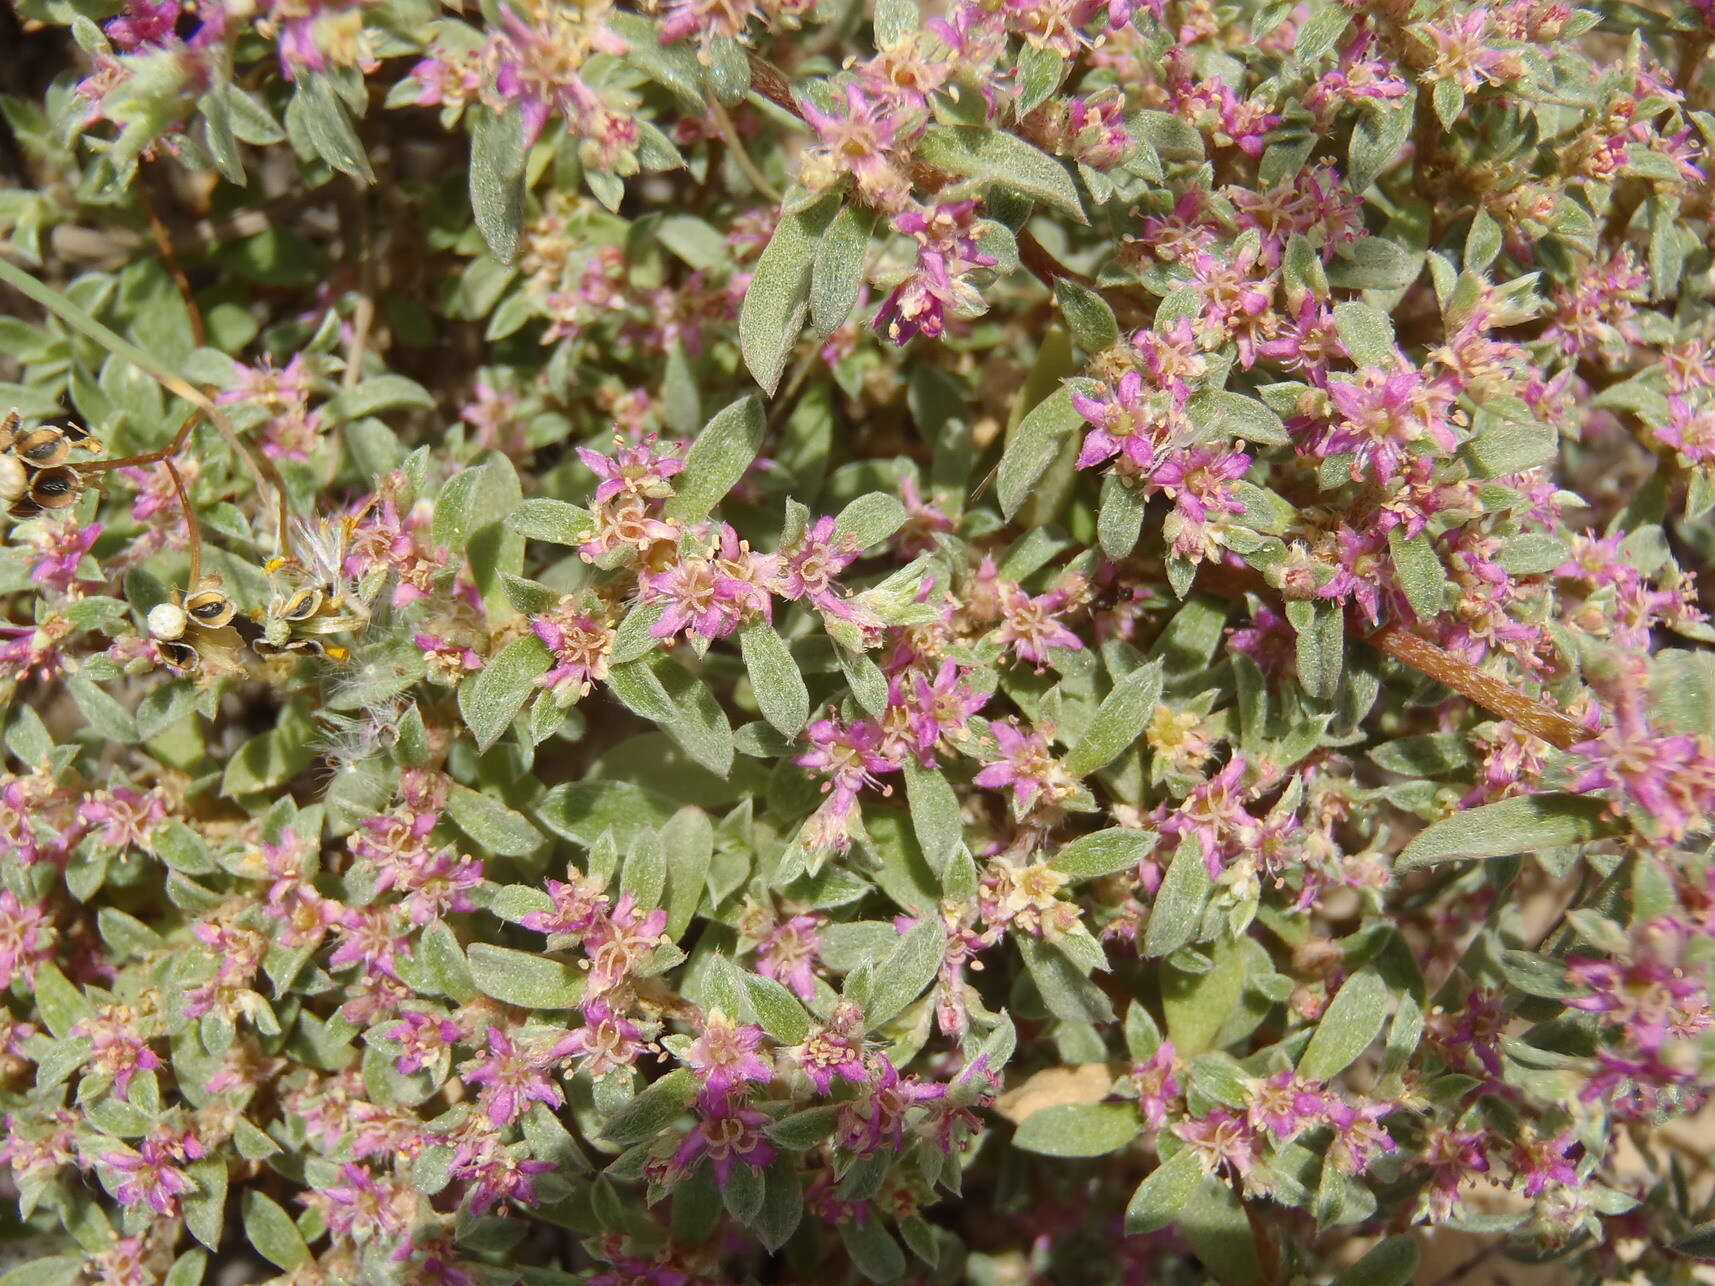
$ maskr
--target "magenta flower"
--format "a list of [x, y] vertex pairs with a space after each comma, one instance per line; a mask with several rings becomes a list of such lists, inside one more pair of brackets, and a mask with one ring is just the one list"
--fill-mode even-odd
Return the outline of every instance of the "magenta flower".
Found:
[[801, 156], [800, 180], [811, 190], [822, 190], [849, 174], [862, 198], [882, 211], [900, 212], [910, 199], [910, 184], [893, 154], [903, 141], [899, 138], [902, 128], [907, 135], [915, 133], [922, 117], [906, 117], [894, 102], [885, 104], [869, 96], [856, 82], [845, 84], [842, 104], [827, 113], [806, 96], [798, 100], [805, 119], [818, 134], [818, 143], [804, 150]]
[[1452, 399], [1451, 391], [1425, 381], [1420, 372], [1402, 368], [1389, 373], [1377, 367], [1360, 370], [1357, 383], [1338, 378], [1329, 380], [1328, 393], [1337, 418], [1315, 437], [1314, 450], [1323, 456], [1351, 453], [1351, 476], [1355, 482], [1370, 477], [1385, 485], [1401, 471], [1409, 450], [1425, 442], [1448, 454], [1458, 447], [1458, 439], [1446, 416]]
[[825, 916], [815, 913], [794, 916], [773, 928], [756, 948], [756, 969], [759, 974], [784, 983], [803, 1001], [810, 1002], [816, 995], [814, 969], [820, 944], [818, 930], [825, 921]]
[[180, 1167], [205, 1155], [203, 1145], [192, 1133], [175, 1130], [164, 1123], [139, 1140], [135, 1150], [121, 1145], [97, 1154], [94, 1161], [114, 1173], [118, 1181], [112, 1192], [116, 1201], [127, 1207], [146, 1206], [157, 1215], [169, 1218], [177, 1216], [179, 1197], [198, 1190], [197, 1185]]
[[849, 539], [836, 539], [836, 519], [825, 514], [814, 522], [795, 545], [781, 554], [780, 593], [792, 601], [806, 601], [819, 610], [840, 619], [856, 621], [858, 613], [837, 585], [835, 578], [861, 555]]
[[478, 1215], [486, 1214], [503, 1201], [510, 1201], [527, 1207], [540, 1203], [533, 1181], [536, 1176], [550, 1172], [555, 1168], [553, 1162], [526, 1159], [524, 1144], [504, 1149], [490, 1147], [463, 1161], [455, 1161], [453, 1176], [467, 1185], [467, 1198], [472, 1212]]
[[442, 1052], [449, 1050], [463, 1038], [457, 1023], [446, 1017], [418, 1010], [404, 1010], [400, 1016], [400, 1021], [386, 1031], [387, 1038], [399, 1044], [402, 1050], [395, 1060], [395, 1066], [402, 1073], [411, 1075], [434, 1062]]
[[605, 894], [579, 872], [573, 869], [568, 871], [568, 880], [564, 882], [550, 878], [545, 882], [554, 907], [550, 910], [529, 912], [519, 921], [524, 927], [547, 934], [582, 934], [588, 931], [604, 913], [608, 900]]
[[1001, 621], [996, 633], [997, 640], [1010, 648], [1017, 659], [1030, 665], [1039, 672], [1049, 663], [1052, 647], [1081, 652], [1085, 646], [1081, 638], [1058, 619], [1072, 604], [1073, 596], [1062, 589], [1051, 590], [1033, 597], [1016, 585], [1007, 585], [1000, 600]]
[[584, 1024], [561, 1039], [550, 1052], [554, 1060], [569, 1058], [576, 1061], [579, 1070], [597, 1078], [617, 1069], [633, 1066], [647, 1048], [642, 1030], [634, 1023], [621, 1015], [604, 999], [597, 997], [585, 1001], [582, 1006]]
[[124, 786], [114, 786], [89, 796], [78, 807], [78, 817], [93, 829], [98, 828], [97, 841], [106, 848], [122, 849], [134, 846], [147, 849], [155, 831], [167, 818], [167, 808], [159, 790], [139, 792]]
[[1215, 1108], [1204, 1117], [1182, 1120], [1171, 1127], [1197, 1158], [1206, 1173], [1214, 1174], [1224, 1169], [1242, 1178], [1248, 1174], [1256, 1159], [1256, 1141], [1244, 1119], [1223, 1108]]
[[1175, 1048], [1172, 1040], [1164, 1040], [1145, 1061], [1133, 1065], [1130, 1076], [1139, 1101], [1139, 1109], [1147, 1126], [1159, 1130], [1165, 1122], [1168, 1110], [1178, 1102], [1183, 1091], [1176, 1074], [1177, 1061]]
[[773, 1064], [758, 1052], [762, 1047], [765, 1035], [761, 1028], [748, 1024], [741, 1026], [717, 1009], [704, 1014], [701, 1033], [681, 1057], [686, 1064], [699, 1073], [703, 1093], [711, 1099], [727, 1096], [751, 1082], [765, 1084], [774, 1078]]
[[661, 444], [652, 436], [639, 443], [618, 446], [611, 456], [583, 447], [577, 449], [578, 458], [599, 480], [592, 500], [598, 505], [622, 493], [629, 492], [646, 499], [661, 499], [672, 495], [672, 488], [667, 480], [681, 472], [685, 464], [680, 448], [674, 444]]
[[767, 1114], [725, 1095], [703, 1095], [697, 1102], [698, 1122], [684, 1138], [672, 1158], [672, 1167], [683, 1175], [704, 1159], [710, 1164], [717, 1186], [724, 1190], [736, 1165], [740, 1163], [760, 1170], [774, 1163], [776, 1154], [762, 1132], [774, 1119]]
[[29, 903], [22, 902], [11, 889], [0, 888], [0, 979], [9, 987], [19, 979], [30, 981], [34, 976], [36, 966], [52, 956], [55, 931], [46, 900]]
[[878, 1054], [874, 1058], [878, 1068], [856, 1098], [840, 1104], [834, 1141], [860, 1158], [882, 1150], [899, 1153], [903, 1148], [907, 1118], [912, 1109], [945, 1096], [947, 1086], [925, 1082], [914, 1076], [902, 1077], [886, 1058]]
[[811, 1033], [804, 1043], [788, 1051], [792, 1062], [801, 1069], [819, 1094], [829, 1094], [835, 1076], [854, 1085], [866, 1085], [871, 1078], [863, 1050], [863, 1011], [853, 1002], [841, 1001], [827, 1025]]
[[398, 954], [409, 954], [408, 940], [396, 909], [390, 906], [349, 907], [333, 926], [340, 943], [329, 957], [329, 967], [337, 969], [359, 964], [369, 971], [381, 973], [397, 982], [396, 963]]
[[1664, 843], [1676, 842], [1692, 831], [1705, 829], [1710, 812], [1715, 809], [1715, 745], [1708, 736], [1693, 734], [1656, 735], [1634, 701], [1625, 701], [1616, 709], [1613, 721], [1597, 735], [1571, 747], [1578, 768], [1571, 787], [1576, 791], [1607, 790], [1615, 793], [1614, 807], [1631, 806], [1643, 814]]
[[660, 909], [644, 913], [637, 908], [633, 894], [626, 892], [608, 915], [598, 918], [586, 936], [584, 948], [591, 965], [588, 981], [589, 990], [595, 994], [607, 991], [621, 981], [659, 945], [667, 923], [667, 913]]
[[531, 630], [553, 655], [554, 665], [536, 681], [547, 689], [557, 703], [567, 705], [583, 697], [593, 684], [606, 679], [615, 631], [612, 627], [588, 612], [578, 610], [568, 598], [557, 608], [531, 621]]
[[553, 1109], [563, 1105], [564, 1095], [548, 1076], [550, 1060], [543, 1052], [527, 1045], [514, 1044], [499, 1028], [491, 1026], [487, 1032], [488, 1055], [465, 1063], [461, 1069], [465, 1081], [484, 1087], [477, 1100], [495, 1129], [505, 1128], [523, 1114], [532, 1102], [540, 1102]]
[[92, 1017], [82, 1020], [73, 1027], [72, 1035], [90, 1040], [88, 1065], [97, 1073], [111, 1079], [117, 1098], [127, 1099], [131, 1080], [139, 1072], [160, 1068], [164, 1064], [139, 1031], [140, 1020], [137, 1014], [121, 1004], [104, 1006]]
[[1022, 812], [1039, 802], [1053, 805], [1071, 792], [1071, 781], [1050, 750], [1046, 735], [1040, 731], [1022, 732], [1014, 719], [1005, 721], [991, 720], [987, 726], [999, 744], [1001, 757], [985, 766], [973, 779], [976, 785], [989, 788], [1011, 787], [1015, 808]]
[[30, 537], [30, 544], [36, 559], [30, 570], [31, 579], [38, 584], [60, 593], [68, 592], [81, 580], [77, 569], [102, 533], [102, 523], [91, 523], [80, 527], [75, 522], [61, 521], [41, 524]]
[[862, 787], [881, 788], [876, 775], [898, 771], [901, 765], [883, 755], [881, 730], [873, 723], [864, 719], [845, 725], [833, 717], [813, 721], [805, 732], [812, 749], [793, 760], [795, 764], [823, 773], [827, 778], [821, 789], [830, 793], [829, 806], [840, 815], [850, 812]]
[[330, 1231], [359, 1244], [373, 1241], [394, 1242], [409, 1230], [416, 1198], [408, 1187], [379, 1178], [364, 1166], [347, 1162], [341, 1168], [342, 1182], [310, 1195], [320, 1198], [316, 1204], [322, 1208]]

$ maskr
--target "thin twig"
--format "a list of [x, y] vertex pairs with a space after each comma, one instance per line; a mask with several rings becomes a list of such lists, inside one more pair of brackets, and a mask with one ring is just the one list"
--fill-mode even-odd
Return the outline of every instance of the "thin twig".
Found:
[[146, 166], [139, 171], [136, 187], [140, 205], [148, 223], [153, 240], [166, 270], [173, 281], [187, 311], [194, 341], [197, 347], [205, 346], [207, 338], [205, 322], [188, 277], [176, 253], [170, 233], [160, 216], [151, 195], [149, 175], [152, 171]]
[[187, 593], [194, 593], [200, 581], [202, 548], [199, 525], [189, 500], [187, 492], [177, 468], [170, 458], [161, 461], [170, 476], [185, 521], [190, 559], [190, 564], [187, 579]]
[[734, 121], [718, 99], [711, 94], [707, 100], [711, 115], [721, 136], [734, 160], [756, 191], [768, 201], [778, 204], [783, 200], [783, 196], [759, 170], [749, 155], [740, 137]]
[[1504, 1243], [1497, 1239], [1433, 1282], [1428, 1286], [1454, 1286], [1462, 1281], [1474, 1270], [1498, 1253]]
[[284, 482], [272, 460], [249, 452], [230, 421], [209, 396], [60, 294], [0, 257], [0, 282], [14, 288], [69, 325], [117, 356], [122, 355], [172, 393], [197, 408], [210, 421], [248, 467], [259, 489], [272, 486], [278, 501], [276, 540], [276, 552], [285, 553], [288, 546], [288, 497]]
[[1562, 750], [1589, 738], [1584, 726], [1546, 703], [1522, 693], [1435, 644], [1396, 625], [1387, 625], [1369, 635], [1367, 641], [1389, 656], [1433, 678], [1502, 719], [1510, 721]]

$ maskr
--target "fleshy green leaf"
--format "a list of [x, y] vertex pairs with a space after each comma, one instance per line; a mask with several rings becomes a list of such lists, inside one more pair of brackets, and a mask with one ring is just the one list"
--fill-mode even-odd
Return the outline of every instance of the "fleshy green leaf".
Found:
[[504, 734], [536, 687], [536, 681], [552, 666], [552, 657], [543, 643], [532, 633], [510, 643], [481, 670], [461, 683], [458, 695], [460, 711], [480, 750], [486, 750]]
[[1136, 741], [1153, 715], [1163, 687], [1163, 668], [1160, 660], [1138, 668], [1120, 679], [1103, 701], [1083, 734], [1067, 753], [1063, 766], [1073, 777], [1083, 777], [1107, 765]]
[[474, 942], [469, 945], [466, 955], [471, 975], [477, 988], [484, 994], [498, 1000], [532, 1010], [572, 1008], [583, 994], [584, 974], [572, 966], [525, 952], [481, 942]]
[[996, 495], [1005, 516], [1011, 518], [1030, 496], [1033, 490], [1060, 453], [1066, 441], [1084, 422], [1072, 403], [1070, 390], [1062, 387], [1049, 395], [1024, 417], [1010, 436], [1000, 463], [996, 484]]
[[1345, 981], [1324, 1013], [1298, 1065], [1299, 1075], [1306, 1080], [1319, 1081], [1329, 1080], [1357, 1059], [1379, 1035], [1387, 1016], [1388, 992], [1386, 984], [1374, 970], [1363, 969]]
[[812, 270], [819, 240], [835, 213], [836, 201], [830, 196], [806, 210], [782, 216], [748, 283], [739, 318], [740, 346], [747, 368], [766, 394], [773, 395], [802, 329], [808, 309]]
[[816, 249], [811, 272], [810, 302], [812, 323], [818, 335], [829, 336], [846, 321], [856, 303], [863, 283], [873, 217], [856, 206], [846, 204], [829, 224]]
[[1052, 207], [1081, 223], [1088, 222], [1071, 175], [1061, 163], [1016, 136], [990, 128], [974, 126], [948, 127], [935, 126], [926, 132], [916, 148], [917, 159], [963, 177], [1001, 186]]
[[290, 1271], [309, 1261], [310, 1254], [304, 1239], [290, 1215], [277, 1203], [257, 1189], [251, 1188], [245, 1191], [243, 1199], [243, 1219], [246, 1239], [255, 1250], [282, 1270]]
[[1416, 836], [1394, 860], [1397, 873], [1447, 861], [1504, 857], [1561, 846], [1579, 844], [1620, 832], [1622, 824], [1610, 815], [1606, 802], [1596, 797], [1561, 794], [1519, 796], [1472, 809], [1463, 809], [1433, 824]]
[[1062, 1103], [1040, 1109], [1021, 1121], [1013, 1138], [1014, 1146], [1026, 1151], [1055, 1157], [1093, 1157], [1107, 1154], [1127, 1145], [1141, 1133], [1136, 1110], [1131, 1103]]
[[1132, 1195], [1125, 1212], [1125, 1231], [1127, 1235], [1142, 1235], [1172, 1224], [1195, 1193], [1205, 1176], [1196, 1154], [1184, 1148], [1166, 1160], [1146, 1177]]
[[886, 959], [878, 965], [875, 985], [865, 1009], [866, 1023], [871, 1030], [883, 1025], [918, 997], [933, 981], [944, 958], [945, 934], [938, 915], [922, 917]]
[[1155, 958], [1165, 957], [1195, 939], [1213, 883], [1207, 869], [1200, 838], [1191, 832], [1178, 845], [1153, 903], [1142, 946], [1143, 955]]
[[1097, 878], [1136, 866], [1153, 847], [1156, 837], [1153, 832], [1123, 827], [1114, 827], [1075, 839], [1055, 854], [1050, 864], [1055, 870], [1074, 880]]
[[758, 707], [771, 725], [787, 738], [795, 737], [807, 721], [809, 712], [809, 695], [801, 673], [783, 639], [767, 621], [759, 619], [743, 627], [740, 633], [741, 653]]
[[767, 427], [760, 400], [749, 395], [729, 405], [714, 416], [692, 444], [683, 470], [675, 479], [675, 494], [662, 506], [665, 515], [688, 525], [701, 521], [741, 478], [755, 458]]

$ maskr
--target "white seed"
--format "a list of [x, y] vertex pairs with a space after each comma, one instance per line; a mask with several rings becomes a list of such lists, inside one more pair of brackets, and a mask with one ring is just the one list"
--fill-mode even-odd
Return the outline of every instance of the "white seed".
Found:
[[0, 501], [8, 503], [15, 501], [24, 495], [28, 488], [28, 480], [27, 471], [21, 461], [11, 454], [0, 455]]
[[167, 640], [176, 640], [182, 637], [187, 625], [187, 617], [182, 608], [170, 602], [159, 603], [149, 611], [146, 620], [149, 631], [156, 638]]

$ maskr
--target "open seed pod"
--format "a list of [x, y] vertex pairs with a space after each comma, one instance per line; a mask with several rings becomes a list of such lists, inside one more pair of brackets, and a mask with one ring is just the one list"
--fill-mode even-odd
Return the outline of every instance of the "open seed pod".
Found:
[[191, 674], [200, 668], [200, 657], [195, 647], [180, 640], [162, 640], [157, 640], [157, 647], [162, 657], [168, 665], [177, 670]]
[[21, 519], [32, 517], [44, 511], [53, 511], [67, 508], [76, 503], [83, 490], [82, 478], [72, 469], [63, 465], [52, 468], [39, 470], [30, 477], [27, 491], [9, 509], [12, 518]]
[[52, 427], [43, 427], [31, 431], [16, 440], [12, 450], [26, 465], [38, 469], [51, 469], [64, 463], [69, 457], [72, 444], [60, 429]]
[[203, 589], [189, 596], [184, 602], [183, 607], [187, 616], [198, 625], [210, 629], [218, 629], [229, 625], [237, 614], [236, 606], [221, 589]]

